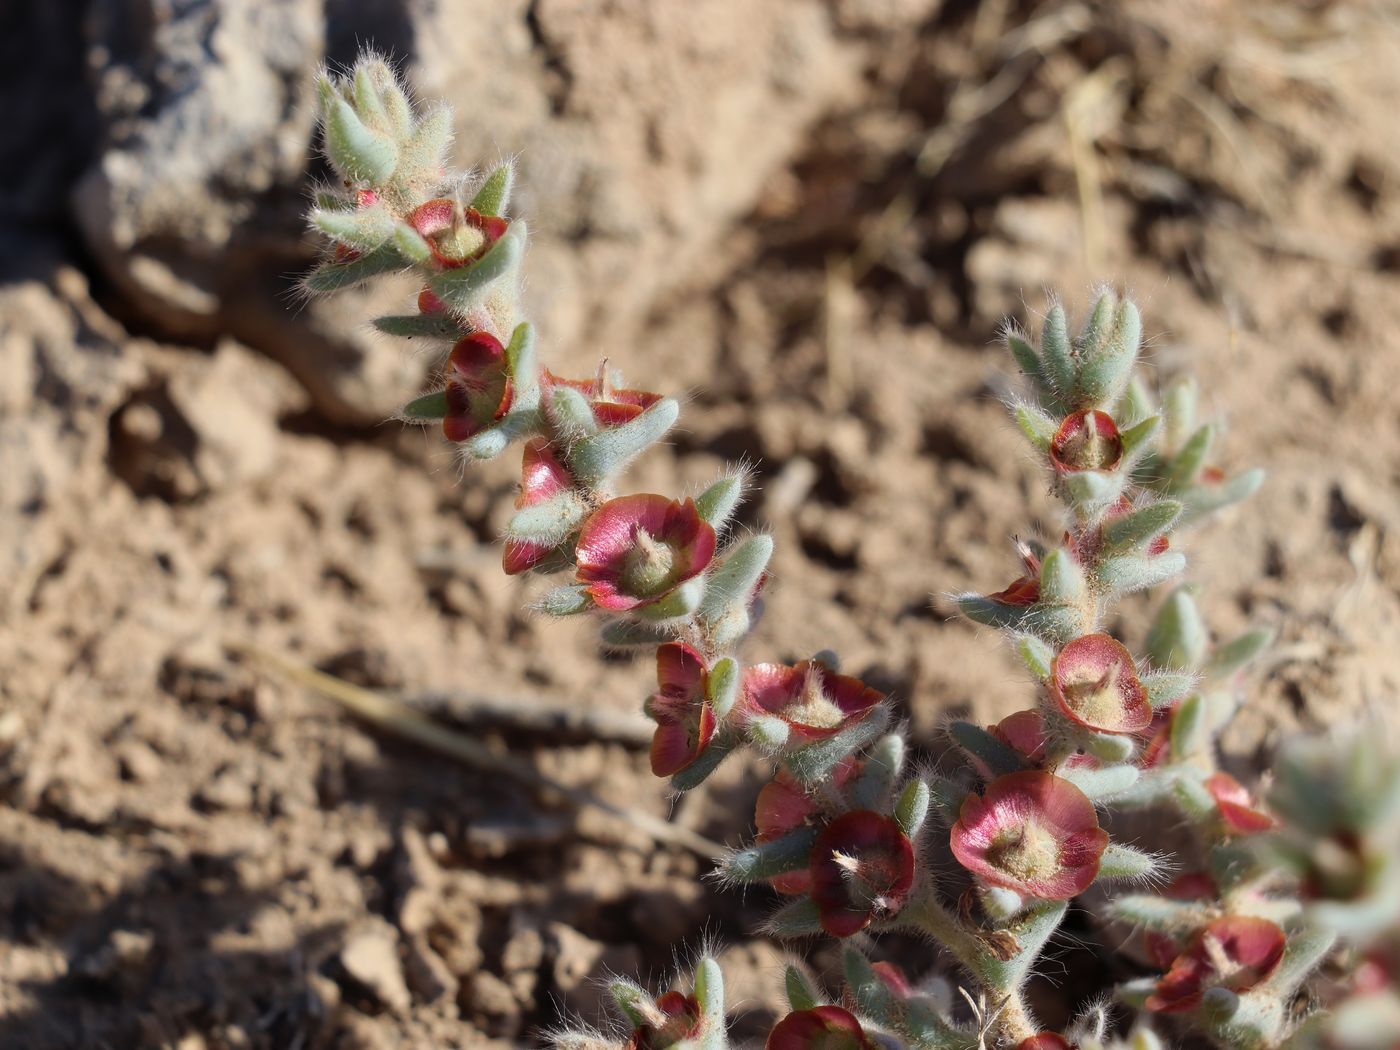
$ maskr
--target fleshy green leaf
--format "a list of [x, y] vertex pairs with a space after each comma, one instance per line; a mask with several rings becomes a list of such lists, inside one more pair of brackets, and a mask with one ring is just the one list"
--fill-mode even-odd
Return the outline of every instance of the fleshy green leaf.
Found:
[[929, 785], [916, 778], [908, 784], [897, 800], [893, 816], [905, 836], [912, 840], [917, 838], [927, 816], [931, 800]]
[[995, 776], [1016, 772], [1024, 768], [1020, 756], [1010, 747], [981, 727], [968, 722], [954, 721], [948, 724], [947, 731], [957, 745], [970, 755], [984, 763]]
[[423, 395], [404, 405], [400, 412], [400, 416], [404, 421], [423, 423], [438, 421], [445, 417], [448, 411], [446, 391], [440, 390]]
[[1068, 332], [1066, 315], [1062, 305], [1056, 303], [1047, 314], [1041, 337], [1041, 369], [1050, 386], [1063, 398], [1069, 398], [1075, 386], [1075, 370], [1071, 355], [1071, 345]]
[[372, 323], [376, 329], [389, 335], [409, 338], [420, 337], [457, 340], [465, 334], [461, 322], [451, 314], [443, 312], [385, 316], [374, 319]]
[[510, 163], [502, 163], [491, 172], [473, 198], [470, 205], [483, 215], [490, 216], [503, 216], [508, 206], [514, 181], [514, 168]]
[[764, 881], [780, 875], [807, 867], [817, 835], [816, 827], [802, 827], [797, 830], [773, 840], [756, 844], [732, 853], [721, 862], [720, 872], [724, 878], [745, 883]]
[[496, 283], [515, 271], [523, 256], [526, 233], [524, 223], [518, 220], [512, 223], [504, 235], [492, 245], [480, 259], [469, 265], [444, 270], [433, 277], [430, 283], [433, 292], [455, 310], [465, 313], [482, 305]]
[[1213, 678], [1223, 678], [1243, 668], [1253, 661], [1273, 643], [1275, 634], [1270, 628], [1256, 628], [1241, 635], [1216, 649], [1207, 660], [1206, 674]]
[[1109, 521], [1104, 527], [1103, 535], [1105, 544], [1110, 550], [1121, 551], [1144, 546], [1167, 531], [1182, 514], [1183, 507], [1180, 502], [1173, 500], [1161, 500]]
[[346, 262], [325, 262], [306, 277], [306, 287], [314, 293], [328, 293], [355, 286], [382, 274], [403, 269], [405, 264], [401, 256], [391, 246], [385, 245], [359, 258]]
[[721, 617], [728, 608], [737, 603], [746, 603], [761, 579], [774, 550], [774, 542], [771, 536], [764, 534], [754, 534], [734, 545], [722, 558], [717, 567], [711, 569], [707, 577], [708, 587], [705, 599], [699, 610], [702, 619], [713, 621]]
[[718, 531], [726, 525], [742, 501], [745, 487], [745, 475], [741, 472], [734, 472], [720, 478], [707, 487], [696, 499], [697, 508], [702, 518]]
[[1197, 606], [1187, 589], [1179, 586], [1165, 601], [1155, 617], [1147, 638], [1147, 651], [1153, 664], [1171, 670], [1192, 672], [1200, 669], [1205, 660], [1209, 642], [1208, 633]]
[[679, 417], [679, 404], [673, 398], [665, 398], [621, 425], [601, 430], [577, 443], [570, 451], [568, 464], [575, 477], [584, 485], [593, 487], [616, 476], [645, 449], [666, 435]]
[[384, 186], [393, 174], [399, 158], [398, 145], [389, 136], [366, 127], [350, 103], [337, 94], [327, 102], [324, 115], [325, 125], [324, 139], [327, 155], [334, 167], [349, 181], [375, 187]]

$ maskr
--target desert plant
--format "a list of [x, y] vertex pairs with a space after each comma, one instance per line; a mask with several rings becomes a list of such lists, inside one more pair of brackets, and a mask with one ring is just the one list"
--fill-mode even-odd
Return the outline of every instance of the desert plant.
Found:
[[[1250, 494], [1263, 480], [1257, 469], [1229, 476], [1218, 465], [1219, 429], [1197, 419], [1197, 390], [1184, 380], [1155, 398], [1138, 365], [1142, 323], [1133, 301], [1104, 290], [1076, 336], [1061, 305], [1051, 305], [1037, 340], [1011, 326], [1003, 337], [1026, 383], [1009, 407], [1065, 508], [1065, 533], [1054, 542], [1019, 542], [1020, 575], [1003, 590], [952, 599], [965, 617], [1003, 632], [1037, 683], [1036, 704], [989, 727], [953, 721], [946, 732], [969, 761], [961, 774], [913, 773], [889, 698], [842, 671], [828, 652], [794, 664], [747, 662], [740, 650], [758, 615], [773, 539], [729, 528], [751, 480], [743, 468], [723, 475], [693, 498], [618, 491], [623, 470], [677, 422], [677, 400], [629, 386], [604, 362], [589, 378], [563, 378], [542, 367], [518, 298], [527, 227], [508, 213], [514, 171], [505, 163], [474, 179], [445, 168], [451, 121], [443, 106], [416, 113], [389, 66], [368, 55], [345, 77], [320, 81], [325, 151], [343, 184], [320, 194], [310, 221], [334, 246], [305, 284], [322, 293], [406, 269], [423, 281], [415, 312], [375, 320], [380, 331], [442, 346], [442, 382], [402, 410], [405, 421], [438, 424], [466, 459], [487, 459], [522, 446], [521, 490], [504, 536], [503, 571], [558, 577], [536, 604], [549, 616], [596, 616], [605, 645], [654, 650], [658, 684], [645, 709], [656, 724], [650, 766], [678, 792], [696, 787], [739, 747], [770, 757], [776, 773], [757, 798], [755, 841], [728, 854], [719, 872], [730, 883], [765, 883], [789, 900], [769, 918], [768, 932], [787, 939], [822, 934], [844, 939], [844, 990], [832, 1003], [794, 968], [786, 976], [791, 1009], [767, 1038], [773, 1048], [1157, 1047], [1162, 1022], [1230, 1049], [1393, 1046], [1400, 1033], [1393, 982], [1400, 911], [1400, 765], [1373, 736], [1310, 744], [1287, 753], [1268, 803], [1221, 768], [1217, 737], [1246, 697], [1245, 669], [1271, 642], [1262, 629], [1216, 644], [1188, 587], [1178, 584], [1161, 602], [1139, 656], [1105, 630], [1120, 597], [1176, 581], [1185, 568], [1180, 532]], [[1157, 974], [1126, 983], [1116, 997], [1138, 1013], [1130, 1033], [1115, 1043], [1108, 1005], [1094, 1006], [1063, 1033], [1043, 1031], [1025, 998], [1025, 984], [1073, 900], [1102, 883], [1121, 888], [1096, 918], [1132, 924]], [[691, 991], [654, 996], [626, 980], [611, 989], [631, 1033], [615, 1039], [580, 1031], [557, 1036], [559, 1047], [720, 1048], [727, 1045], [720, 969], [702, 959]], [[941, 976], [912, 981], [888, 964], [869, 961], [857, 933], [920, 932], [955, 959], [966, 1007]], [[1195, 848], [1180, 858], [1109, 837], [1104, 812], [1168, 807], [1195, 832]], [[939, 837], [964, 871], [961, 879], [935, 878], [927, 858]], [[1329, 1012], [1308, 984], [1326, 960], [1335, 961]]]

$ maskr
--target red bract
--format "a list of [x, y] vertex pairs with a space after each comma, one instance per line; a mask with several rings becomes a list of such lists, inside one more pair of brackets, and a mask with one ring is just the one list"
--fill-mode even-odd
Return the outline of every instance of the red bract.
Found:
[[1145, 734], [1148, 740], [1136, 764], [1143, 769], [1153, 769], [1168, 763], [1171, 758], [1171, 741], [1172, 721], [1176, 708], [1168, 710], [1161, 710], [1154, 712], [1153, 718]]
[[1272, 829], [1276, 825], [1272, 817], [1256, 808], [1250, 792], [1233, 777], [1220, 771], [1206, 780], [1206, 787], [1214, 800], [1227, 831], [1242, 834], [1256, 833]]
[[746, 670], [743, 682], [745, 705], [751, 715], [767, 714], [779, 718], [789, 726], [793, 738], [804, 742], [825, 738], [865, 718], [882, 700], [881, 694], [867, 687], [859, 679], [834, 673], [815, 661], [802, 661], [795, 665], [767, 664], [754, 665]]
[[1005, 743], [1032, 764], [1039, 764], [1046, 756], [1048, 742], [1043, 715], [1039, 711], [1032, 709], [1014, 713], [1004, 718], [990, 730], [992, 734]]
[[1055, 467], [1065, 473], [1088, 471], [1109, 471], [1117, 466], [1122, 457], [1123, 445], [1117, 426], [1111, 416], [1098, 410], [1086, 410], [1073, 413], [1065, 418], [1051, 442], [1050, 457]]
[[450, 199], [440, 198], [425, 202], [407, 216], [407, 221], [427, 242], [438, 265], [444, 268], [460, 267], [478, 259], [505, 234], [509, 226], [508, 220], [495, 216], [485, 216], [469, 206], [458, 212], [458, 205]]
[[1146, 730], [1152, 721], [1153, 713], [1146, 689], [1138, 676], [1131, 654], [1121, 643], [1107, 635], [1094, 633], [1069, 642], [1052, 660], [1050, 690], [1061, 711], [1075, 723], [1100, 732], [1119, 734], [1132, 734]]
[[893, 819], [870, 811], [853, 811], [836, 818], [821, 831], [811, 853], [811, 897], [818, 906], [822, 928], [834, 936], [845, 937], [860, 931], [878, 917], [894, 916], [902, 907], [915, 879], [914, 847]]
[[1044, 1031], [1023, 1039], [1017, 1046], [1015, 1050], [1075, 1050], [1075, 1044], [1071, 1044], [1065, 1037], [1057, 1033]]
[[647, 712], [658, 723], [651, 747], [651, 769], [659, 777], [671, 776], [695, 762], [709, 745], [716, 729], [716, 718], [707, 698], [708, 670], [700, 654], [685, 643], [674, 642], [661, 645], [657, 651], [658, 690], [648, 702]]
[[985, 882], [1040, 899], [1067, 900], [1086, 889], [1098, 874], [1101, 856], [1108, 843], [1108, 835], [1100, 828], [1092, 802], [1072, 783], [1040, 771], [1023, 771], [1002, 776], [988, 783], [983, 796], [971, 795], [964, 801], [950, 839], [955, 859]]
[[543, 383], [546, 389], [552, 386], [561, 386], [571, 388], [582, 393], [589, 402], [599, 425], [603, 427], [616, 426], [633, 418], [649, 407], [662, 399], [661, 395], [645, 391], [613, 387], [607, 376], [607, 364], [605, 360], [600, 366], [598, 377], [584, 380], [567, 379], [555, 375], [546, 369], [543, 374]]
[[677, 501], [656, 494], [636, 494], [609, 500], [583, 523], [576, 546], [577, 576], [599, 608], [617, 612], [628, 611], [661, 600], [681, 584], [703, 572], [712, 562], [717, 542], [714, 528], [702, 519], [693, 500]]
[[1040, 586], [1041, 560], [1024, 541], [1017, 540], [1017, 549], [1024, 566], [1024, 574], [1011, 583], [1006, 589], [987, 595], [989, 599], [1013, 606], [1031, 606], [1039, 600]]
[[[1169, 899], [1183, 901], [1210, 901], [1216, 898], [1218, 891], [1212, 876], [1205, 872], [1186, 872], [1177, 876], [1161, 891], [1163, 896]], [[1182, 943], [1175, 937], [1156, 931], [1148, 931], [1145, 936], [1145, 945], [1154, 962], [1163, 969], [1169, 968], [1183, 949]]]
[[695, 997], [686, 996], [679, 992], [668, 992], [656, 998], [656, 1006], [665, 1017], [665, 1021], [658, 1026], [644, 1025], [634, 1030], [625, 1050], [665, 1050], [684, 1040], [692, 1039], [699, 1034], [702, 1022], [700, 1007]]
[[1266, 919], [1244, 916], [1228, 916], [1212, 922], [1192, 940], [1190, 947], [1173, 961], [1170, 970], [1158, 981], [1155, 992], [1146, 1002], [1148, 1009], [1165, 1013], [1189, 1012], [1200, 1004], [1206, 991], [1213, 987], [1223, 986], [1237, 993], [1248, 991], [1267, 978], [1279, 965], [1285, 949], [1285, 933], [1278, 925]]
[[1015, 580], [1003, 590], [987, 595], [989, 599], [1008, 605], [1024, 607], [1034, 605], [1040, 598], [1040, 582], [1038, 578], [1024, 576]]
[[[514, 505], [520, 509], [540, 504], [573, 488], [573, 480], [547, 440], [537, 437], [527, 441], [524, 449], [520, 492]], [[515, 575], [529, 570], [545, 559], [556, 548], [544, 543], [507, 538], [503, 553], [503, 567], [506, 574]]]
[[[988, 727], [988, 732], [1017, 753], [1027, 766], [1044, 767], [1049, 755], [1049, 742], [1044, 715], [1038, 710], [1030, 709], [1013, 713], [1000, 721], [997, 725]], [[1075, 768], [1093, 768], [1099, 765], [1098, 759], [1086, 754], [1073, 754], [1064, 759], [1059, 765]], [[993, 771], [974, 755], [969, 758], [984, 780], [989, 779], [994, 775]]]
[[765, 1050], [878, 1050], [875, 1044], [866, 1034], [856, 1017], [840, 1006], [824, 1005], [789, 1014], [772, 1029], [765, 1044]]
[[420, 291], [417, 301], [419, 312], [426, 314], [444, 313], [447, 309], [447, 303], [428, 287], [426, 287]]
[[902, 1000], [907, 999], [914, 995], [914, 988], [912, 983], [900, 967], [890, 961], [878, 961], [871, 964], [871, 968], [893, 995]]
[[443, 432], [450, 441], [464, 441], [500, 419], [509, 411], [514, 399], [514, 390], [504, 346], [498, 339], [486, 332], [475, 332], [458, 341], [451, 351], [446, 391], [447, 411], [443, 420]]
[[[820, 815], [819, 805], [786, 770], [780, 769], [775, 779], [761, 789], [756, 801], [755, 820], [758, 841], [762, 843], [775, 840], [816, 821]], [[810, 868], [777, 875], [769, 881], [778, 892], [791, 895], [806, 894], [811, 886]], [[863, 764], [853, 756], [849, 756], [833, 767], [830, 782], [840, 790], [861, 770]]]

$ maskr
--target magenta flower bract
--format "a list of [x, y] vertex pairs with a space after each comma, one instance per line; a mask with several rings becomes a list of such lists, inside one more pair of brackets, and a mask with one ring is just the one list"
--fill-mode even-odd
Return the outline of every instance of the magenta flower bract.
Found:
[[693, 500], [677, 501], [656, 494], [637, 494], [611, 499], [584, 521], [576, 544], [577, 578], [600, 608], [615, 612], [624, 612], [659, 601], [684, 582], [702, 573], [711, 564], [717, 545], [715, 529], [702, 519]]
[[1254, 800], [1248, 789], [1228, 773], [1218, 772], [1207, 779], [1205, 785], [1214, 800], [1227, 831], [1238, 834], [1250, 834], [1271, 830], [1275, 825], [1275, 820], [1270, 815], [1257, 808]]
[[1040, 599], [1040, 588], [1041, 560], [1026, 543], [1018, 541], [1017, 545], [1024, 568], [1023, 574], [1002, 590], [988, 595], [989, 599], [1010, 605], [1023, 607], [1033, 605]]
[[[1211, 875], [1206, 872], [1186, 872], [1177, 876], [1161, 891], [1161, 895], [1169, 900], [1188, 901], [1213, 901], [1219, 892]], [[1145, 934], [1144, 943], [1150, 957], [1163, 969], [1168, 969], [1183, 950], [1183, 944], [1177, 937], [1158, 931], [1148, 930]]]
[[580, 380], [563, 378], [555, 375], [546, 369], [543, 374], [543, 383], [546, 389], [552, 386], [564, 386], [578, 391], [586, 397], [599, 425], [603, 427], [617, 426], [633, 418], [662, 399], [661, 395], [645, 391], [613, 387], [607, 377], [607, 365], [604, 361], [596, 378]]
[[704, 753], [714, 735], [717, 723], [714, 712], [707, 699], [708, 670], [700, 654], [683, 642], [663, 643], [657, 650], [657, 668], [658, 690], [648, 701], [647, 712], [657, 723], [650, 754], [651, 767], [655, 776], [668, 777], [691, 765]]
[[1123, 445], [1116, 423], [1107, 413], [1096, 410], [1086, 410], [1073, 413], [1065, 418], [1053, 438], [1049, 450], [1050, 458], [1056, 469], [1064, 473], [1088, 471], [1108, 471], [1114, 469], [1122, 459]]
[[664, 1050], [684, 1041], [695, 1037], [699, 1034], [703, 1020], [698, 1001], [695, 997], [672, 991], [659, 996], [655, 1001], [659, 1011], [667, 1019], [660, 1026], [644, 1025], [635, 1029], [624, 1050]]
[[445, 437], [454, 442], [464, 441], [504, 417], [514, 401], [514, 389], [504, 345], [487, 332], [476, 332], [462, 338], [454, 345], [449, 358], [449, 368], [445, 393], [447, 408], [442, 424]]
[[[524, 447], [520, 491], [514, 506], [520, 509], [540, 504], [572, 488], [573, 480], [547, 440], [537, 437], [529, 440]], [[536, 566], [552, 553], [555, 547], [544, 543], [515, 539], [506, 539], [503, 553], [503, 567], [506, 574], [515, 576]]]
[[1194, 937], [1189, 948], [1174, 960], [1169, 971], [1158, 981], [1155, 992], [1146, 1002], [1147, 1009], [1164, 1013], [1189, 1012], [1199, 1006], [1207, 990], [1219, 985], [1237, 993], [1246, 992], [1267, 978], [1277, 968], [1283, 957], [1286, 940], [1284, 932], [1278, 925], [1266, 919], [1247, 916], [1227, 916], [1214, 921]]
[[876, 1045], [864, 1031], [858, 1019], [844, 1008], [832, 1005], [824, 1005], [788, 1014], [770, 1031], [764, 1050], [877, 1050]]
[[[758, 843], [773, 841], [817, 821], [822, 813], [816, 801], [785, 769], [780, 768], [775, 779], [760, 789], [755, 806], [755, 821]], [[775, 876], [769, 882], [778, 892], [791, 895], [806, 894], [811, 886], [811, 875], [809, 867]], [[846, 756], [831, 771], [831, 783], [838, 789], [842, 788], [862, 770], [864, 764], [854, 756]]]
[[425, 239], [438, 265], [443, 268], [457, 268], [479, 259], [504, 235], [509, 226], [508, 220], [498, 216], [485, 216], [473, 208], [467, 207], [458, 212], [458, 205], [451, 199], [439, 198], [424, 202], [407, 215], [407, 223]]
[[825, 738], [865, 718], [883, 699], [882, 695], [856, 678], [835, 673], [815, 661], [802, 661], [794, 665], [758, 664], [746, 669], [743, 682], [745, 705], [751, 715], [771, 714], [788, 724], [793, 738], [806, 742]]
[[1135, 734], [1147, 729], [1152, 722], [1153, 712], [1146, 689], [1138, 675], [1131, 655], [1121, 643], [1106, 634], [1094, 634], [1077, 638], [1066, 645], [1052, 660], [1050, 691], [1060, 710], [1072, 721], [1095, 731], [1114, 734]]
[[818, 906], [822, 928], [834, 936], [845, 937], [860, 931], [876, 919], [895, 915], [903, 905], [914, 883], [915, 857], [912, 844], [892, 818], [870, 811], [851, 811], [838, 817], [821, 830], [811, 854], [811, 897]]
[[1001, 776], [988, 784], [982, 796], [971, 795], [964, 801], [951, 834], [952, 853], [963, 866], [987, 883], [1040, 899], [1066, 900], [1085, 890], [1098, 874], [1101, 856], [1109, 841], [1107, 833], [1100, 828], [1093, 804], [1074, 784], [1042, 771], [1022, 771]]
[[[1050, 756], [1050, 741], [1044, 714], [1036, 709], [1027, 709], [1008, 715], [995, 725], [986, 728], [989, 733], [1016, 752], [1026, 766], [1045, 769]], [[1076, 753], [1063, 759], [1056, 765], [1074, 768], [1095, 768], [1101, 763], [1090, 754]], [[975, 756], [968, 757], [983, 779], [990, 779], [995, 775], [987, 764]]]
[[914, 984], [897, 964], [887, 961], [877, 961], [870, 964], [871, 968], [893, 995], [898, 999], [907, 1000], [915, 994]]

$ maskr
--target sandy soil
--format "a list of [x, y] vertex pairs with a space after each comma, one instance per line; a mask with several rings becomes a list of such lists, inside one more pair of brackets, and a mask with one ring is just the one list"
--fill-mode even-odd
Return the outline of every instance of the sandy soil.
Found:
[[[597, 1020], [600, 976], [612, 970], [660, 980], [706, 936], [724, 946], [744, 1035], [772, 1019], [785, 949], [754, 934], [769, 900], [715, 889], [692, 853], [352, 722], [327, 701], [234, 655], [248, 644], [415, 703], [551, 777], [732, 843], [747, 833], [762, 769], [739, 763], [672, 808], [635, 738], [601, 739], [485, 724], [455, 692], [629, 713], [647, 692], [649, 666], [601, 654], [588, 629], [526, 612], [541, 583], [502, 578], [495, 538], [510, 508], [514, 461], [461, 470], [434, 434], [347, 419], [282, 355], [224, 318], [184, 341], [140, 311], [88, 250], [40, 232], [12, 253], [0, 300], [0, 553], [8, 582], [0, 635], [0, 1047], [530, 1047], [565, 1015]], [[815, 51], [802, 76], [839, 82], [813, 112], [794, 110], [736, 216], [631, 299], [577, 304], [539, 273], [529, 288], [547, 317], [545, 352], [573, 371], [606, 354], [637, 383], [689, 395], [681, 433], [633, 475], [638, 490], [692, 490], [735, 459], [757, 463], [763, 488], [743, 517], [779, 540], [768, 607], [749, 654], [786, 660], [833, 646], [849, 668], [896, 697], [921, 753], [937, 758], [939, 721], [954, 713], [992, 719], [1024, 702], [1029, 688], [995, 638], [951, 618], [943, 593], [1000, 587], [1013, 575], [1012, 534], [1055, 531], [1052, 503], [997, 402], [1010, 373], [992, 338], [1005, 315], [1035, 323], [1050, 285], [1081, 307], [1098, 279], [1128, 287], [1143, 303], [1154, 369], [1192, 369], [1230, 430], [1221, 462], [1269, 468], [1260, 496], [1187, 544], [1203, 605], [1222, 634], [1262, 621], [1281, 636], [1226, 747], [1240, 772], [1259, 772], [1281, 737], [1346, 722], [1400, 697], [1400, 131], [1400, 34], [1394, 14], [1361, 3], [948, 5], [860, 52], [890, 2], [824, 5], [836, 51]], [[1069, 940], [1057, 950], [1067, 977], [1036, 992], [1048, 1020], [1059, 1019], [1115, 975]], [[605, 235], [545, 225], [538, 242], [548, 260]], [[892, 941], [882, 947], [916, 973], [937, 964], [921, 946]], [[556, 24], [574, 46], [607, 37], [583, 16]], [[699, 127], [706, 109], [692, 96], [659, 115], [668, 113]], [[1128, 604], [1120, 627], [1137, 638], [1146, 604]]]

